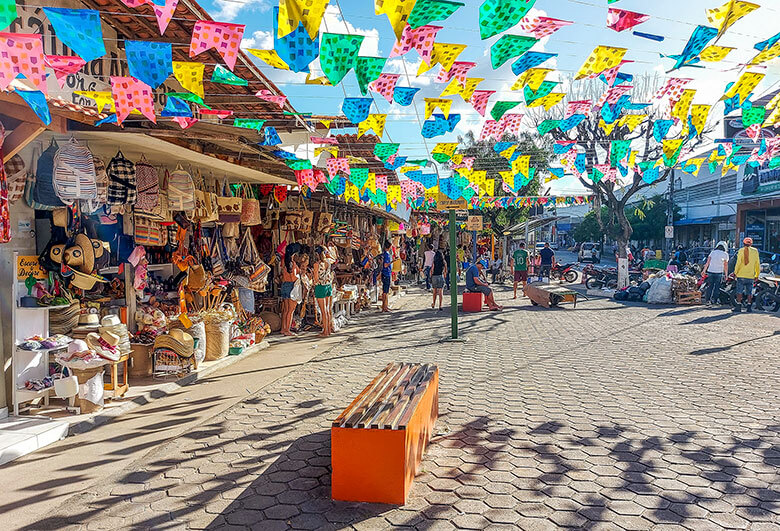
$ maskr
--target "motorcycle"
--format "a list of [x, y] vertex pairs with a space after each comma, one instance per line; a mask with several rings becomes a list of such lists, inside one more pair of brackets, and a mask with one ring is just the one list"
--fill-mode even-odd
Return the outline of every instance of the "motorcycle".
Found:
[[759, 277], [754, 286], [754, 303], [757, 309], [768, 312], [774, 312], [780, 310], [780, 278], [772, 276]]
[[[617, 289], [618, 283], [618, 273], [616, 268], [599, 268], [589, 264], [583, 268], [582, 273], [587, 277], [585, 284], [587, 289]], [[641, 271], [629, 271], [629, 285], [637, 285], [643, 281], [643, 275]]]
[[574, 268], [576, 264], [574, 263], [565, 264], [557, 263], [552, 268], [550, 272], [550, 280], [565, 280], [566, 282], [573, 283], [577, 281], [577, 273]]

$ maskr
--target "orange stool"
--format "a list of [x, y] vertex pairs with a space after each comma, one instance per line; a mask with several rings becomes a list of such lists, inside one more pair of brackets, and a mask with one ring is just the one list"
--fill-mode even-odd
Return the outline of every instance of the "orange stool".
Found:
[[401, 505], [405, 503], [413, 480], [419, 469], [424, 451], [431, 437], [438, 414], [438, 368], [434, 365], [426, 364], [390, 363], [334, 421], [331, 428], [332, 498], [336, 500], [384, 503]]
[[481, 312], [483, 304], [483, 294], [480, 292], [463, 292], [463, 302], [462, 306], [464, 312]]

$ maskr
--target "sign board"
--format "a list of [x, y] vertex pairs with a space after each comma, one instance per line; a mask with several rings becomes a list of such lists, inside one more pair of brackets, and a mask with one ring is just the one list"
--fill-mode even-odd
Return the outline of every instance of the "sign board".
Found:
[[18, 256], [17, 261], [17, 280], [26, 280], [30, 275], [39, 280], [43, 280], [49, 277], [46, 272], [41, 266], [38, 259], [38, 256]]
[[439, 194], [437, 198], [437, 210], [468, 210], [468, 202], [464, 199], [453, 200], [442, 194]]
[[482, 216], [468, 216], [466, 223], [466, 230], [471, 231], [479, 231], [483, 230], [483, 220]]
[[673, 239], [674, 237], [674, 226], [670, 225], [666, 225], [668, 226], [665, 226], [665, 238], [668, 239]]

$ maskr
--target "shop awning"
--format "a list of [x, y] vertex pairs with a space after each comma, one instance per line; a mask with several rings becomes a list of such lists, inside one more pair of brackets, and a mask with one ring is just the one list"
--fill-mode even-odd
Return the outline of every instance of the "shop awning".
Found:
[[675, 221], [674, 226], [698, 225], [709, 225], [715, 222], [715, 218], [711, 217], [706, 217], [704, 218], [694, 218], [686, 219]]
[[[556, 216], [552, 217], [549, 217], [529, 220], [528, 225], [528, 231], [530, 232], [548, 225], [554, 222], [563, 218], [562, 216]], [[509, 233], [520, 233], [525, 231], [526, 227], [526, 222], [524, 221], [509, 228], [506, 232]]]
[[223, 160], [206, 154], [197, 152], [167, 141], [144, 134], [131, 134], [118, 132], [100, 131], [80, 131], [74, 135], [79, 139], [86, 140], [91, 148], [102, 147], [112, 151], [121, 148], [124, 155], [133, 160], [139, 160], [142, 154], [153, 164], [173, 165], [180, 163], [186, 168], [199, 169], [205, 175], [211, 172], [216, 178], [226, 176], [230, 181], [239, 182], [285, 184], [292, 184], [289, 180], [260, 171]]

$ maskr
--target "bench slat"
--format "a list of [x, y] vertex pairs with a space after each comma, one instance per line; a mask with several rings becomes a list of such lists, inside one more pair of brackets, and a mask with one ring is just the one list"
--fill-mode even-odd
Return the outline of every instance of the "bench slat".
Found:
[[373, 386], [373, 388], [364, 398], [362, 402], [353, 409], [352, 414], [342, 423], [346, 427], [355, 427], [369, 408], [373, 405], [375, 400], [385, 389], [388, 382], [395, 376], [396, 372], [401, 372], [408, 371], [408, 367], [401, 365], [394, 370], [387, 372], [383, 378]]
[[355, 409], [373, 389], [377, 383], [385, 377], [387, 373], [393, 370], [397, 371], [402, 365], [398, 363], [391, 363], [382, 370], [361, 392], [333, 422], [334, 427], [335, 426], [341, 425], [344, 421]]

